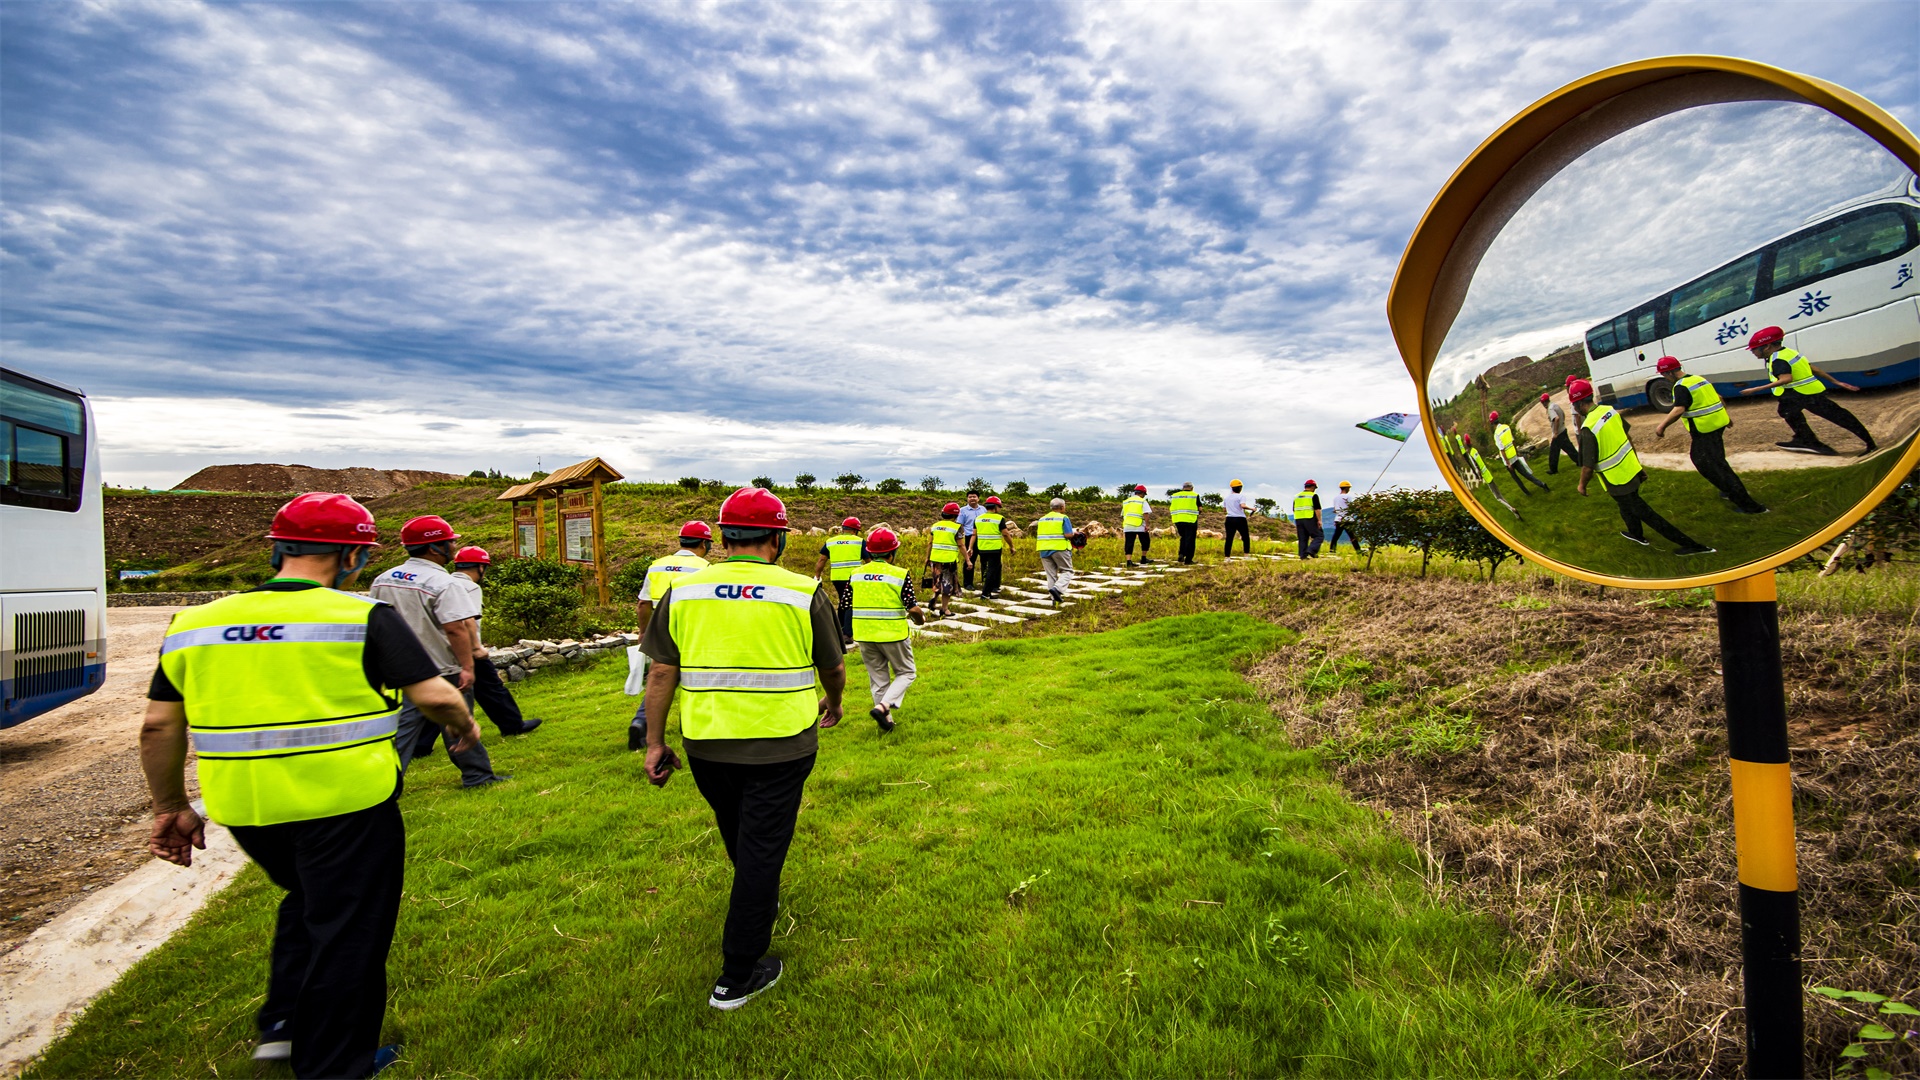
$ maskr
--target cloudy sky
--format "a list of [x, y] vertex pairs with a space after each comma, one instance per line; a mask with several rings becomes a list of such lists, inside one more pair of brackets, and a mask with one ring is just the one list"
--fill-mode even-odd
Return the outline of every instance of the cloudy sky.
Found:
[[[16, 3], [0, 6], [0, 336], [8, 363], [83, 386], [96, 399], [110, 481], [168, 486], [203, 464], [240, 461], [526, 471], [598, 453], [635, 478], [856, 473], [879, 477], [1219, 485], [1232, 474], [1278, 495], [1306, 476], [1368, 483], [1394, 446], [1351, 424], [1416, 402], [1385, 327], [1383, 301], [1401, 247], [1438, 185], [1482, 137], [1538, 96], [1593, 69], [1646, 56], [1697, 51], [1742, 55], [1844, 82], [1915, 126], [1920, 119], [1920, 18], [1904, 2], [1880, 4], [787, 5], [258, 5]], [[1388, 477], [1423, 484], [1436, 476], [1416, 444]]]

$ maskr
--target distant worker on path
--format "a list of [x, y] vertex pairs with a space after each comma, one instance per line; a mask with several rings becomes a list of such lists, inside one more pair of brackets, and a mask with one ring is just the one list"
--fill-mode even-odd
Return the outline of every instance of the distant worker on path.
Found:
[[1322, 508], [1317, 491], [1317, 482], [1309, 478], [1305, 483], [1301, 492], [1294, 497], [1292, 508], [1292, 518], [1296, 527], [1297, 557], [1303, 560], [1318, 556], [1323, 539]]
[[678, 579], [656, 606], [642, 644], [652, 663], [648, 675], [646, 772], [654, 785], [667, 784], [679, 762], [664, 740], [668, 707], [679, 708], [683, 744], [696, 786], [709, 805], [734, 872], [721, 946], [722, 966], [707, 1003], [718, 1010], [734, 1010], [777, 983], [785, 969], [782, 960], [768, 955], [783, 869], [809, 774], [816, 760], [819, 730], [840, 722], [846, 673], [835, 613], [824, 584], [775, 566], [784, 553], [790, 525], [784, 503], [764, 488], [741, 488], [724, 501], [718, 518], [727, 559]]
[[1711, 382], [1699, 376], [1686, 374], [1677, 358], [1665, 355], [1657, 363], [1657, 372], [1670, 384], [1674, 406], [1654, 430], [1661, 439], [1670, 425], [1684, 416], [1690, 433], [1689, 457], [1699, 474], [1721, 492], [1740, 514], [1764, 514], [1768, 510], [1754, 500], [1728, 462], [1724, 442], [1725, 430], [1731, 426], [1731, 419], [1719, 394]]
[[[504, 736], [516, 736], [529, 733], [544, 722], [540, 718], [527, 720], [490, 659], [488, 651], [482, 643], [482, 621], [477, 616], [473, 624], [474, 696], [478, 705]], [[490, 555], [483, 547], [469, 546], [456, 551], [452, 565], [454, 580], [468, 592], [475, 607], [484, 607], [482, 583], [491, 563]], [[413, 756], [418, 757], [430, 751], [432, 741], [440, 735], [439, 725], [430, 725], [423, 729], [425, 737]]]
[[1533, 474], [1528, 463], [1518, 450], [1511, 426], [1502, 422], [1498, 411], [1491, 411], [1489, 415], [1489, 422], [1493, 427], [1495, 446], [1499, 456], [1516, 485], [1523, 493], [1529, 494], [1525, 483], [1530, 482], [1539, 487], [1543, 493], [1550, 492], [1549, 488]]
[[898, 536], [889, 529], [876, 528], [866, 541], [867, 562], [852, 576], [855, 638], [869, 675], [873, 706], [869, 714], [885, 735], [897, 727], [891, 714], [899, 708], [916, 676], [909, 620], [916, 624], [924, 623], [925, 612], [918, 606], [910, 574], [892, 562], [900, 543]]
[[844, 644], [849, 649], [853, 643], [851, 620], [851, 591], [848, 583], [851, 576], [861, 565], [862, 540], [859, 534], [861, 527], [859, 519], [850, 516], [844, 519], [834, 536], [830, 537], [821, 547], [814, 571], [815, 580], [820, 580], [823, 572], [827, 574], [835, 591]]
[[150, 789], [154, 815], [148, 849], [159, 859], [190, 867], [193, 848], [205, 848], [204, 822], [188, 801], [184, 771], [190, 733], [207, 817], [228, 827], [239, 846], [285, 894], [278, 907], [265, 999], [257, 1014], [256, 1060], [289, 1060], [296, 1077], [367, 1077], [397, 1058], [398, 1047], [378, 1045], [387, 1002], [386, 966], [403, 892], [405, 827], [398, 807], [397, 694], [442, 728], [456, 756], [478, 745], [479, 734], [463, 699], [393, 607], [348, 592], [378, 539], [373, 514], [345, 494], [302, 494], [279, 509], [270, 531], [275, 577], [259, 587], [178, 612], [168, 627], [140, 735], [140, 760]]
[[1469, 471], [1478, 482], [1487, 486], [1495, 499], [1518, 518], [1519, 512], [1504, 499], [1499, 490], [1493, 474], [1469, 435], [1459, 436], [1466, 451]]
[[962, 544], [962, 588], [970, 591], [975, 587], [974, 540], [977, 519], [984, 510], [981, 496], [978, 490], [969, 490], [966, 495], [966, 504], [961, 507], [956, 517], [956, 522], [960, 527], [960, 536]]
[[[678, 534], [679, 550], [654, 560], [648, 567], [642, 592], [638, 595], [636, 609], [640, 631], [644, 634], [650, 622], [654, 608], [678, 580], [709, 565], [708, 557], [712, 544], [711, 528], [704, 521], [694, 520], [683, 524]], [[646, 743], [646, 698], [643, 692], [628, 732], [628, 748], [630, 752], [644, 750]]]
[[[429, 515], [411, 519], [402, 525], [401, 538], [410, 559], [376, 579], [369, 588], [370, 597], [393, 606], [440, 668], [441, 675], [462, 694], [470, 711], [473, 704], [475, 623], [481, 613], [478, 601], [459, 585], [445, 567], [452, 560], [458, 535], [443, 517]], [[448, 756], [461, 771], [463, 787], [478, 787], [508, 779], [493, 772], [488, 751], [477, 738], [469, 748], [458, 750], [448, 745]], [[409, 766], [428, 719], [410, 698], [400, 712], [395, 743], [402, 772]]]
[[1122, 504], [1124, 544], [1124, 552], [1127, 566], [1133, 565], [1132, 553], [1137, 538], [1141, 553], [1139, 562], [1143, 565], [1152, 562], [1148, 556], [1151, 540], [1148, 524], [1152, 511], [1144, 485], [1136, 485], [1131, 495]]
[[1178, 560], [1181, 564], [1191, 565], [1194, 561], [1199, 519], [1199, 498], [1190, 481], [1184, 483], [1179, 491], [1174, 492], [1170, 497], [1169, 516], [1179, 537]]
[[1551, 397], [1551, 393], [1542, 393], [1539, 399], [1547, 414], [1551, 435], [1548, 451], [1550, 476], [1557, 474], [1559, 457], [1564, 453], [1577, 464], [1578, 448], [1570, 436], [1567, 410]]
[[1057, 497], [1050, 501], [1049, 512], [1034, 523], [1036, 548], [1045, 578], [1047, 590], [1055, 607], [1059, 606], [1073, 577], [1072, 544], [1070, 538], [1074, 531], [1072, 523], [1064, 512], [1065, 500]]
[[1006, 519], [1001, 512], [1001, 500], [996, 496], [989, 496], [985, 501], [982, 511], [974, 520], [974, 533], [970, 543], [970, 556], [979, 564], [981, 576], [981, 599], [992, 599], [998, 596], [1002, 585], [1002, 558], [1006, 547], [1005, 532]]
[[1332, 538], [1327, 547], [1328, 553], [1337, 554], [1337, 546], [1344, 534], [1349, 544], [1358, 553], [1357, 539], [1350, 526], [1347, 515], [1351, 502], [1351, 482], [1341, 481], [1339, 485], [1339, 493], [1334, 509], [1334, 520], [1335, 526]]
[[1589, 482], [1596, 472], [1600, 475], [1626, 526], [1620, 535], [1641, 546], [1651, 546], [1642, 533], [1645, 524], [1676, 545], [1675, 555], [1686, 556], [1712, 553], [1715, 549], [1697, 542], [1679, 530], [1647, 504], [1639, 492], [1647, 476], [1634, 451], [1624, 417], [1612, 406], [1596, 406], [1590, 382], [1577, 379], [1569, 388], [1569, 398], [1578, 414], [1584, 417], [1581, 430], [1579, 495], [1586, 496]]
[[928, 530], [930, 542], [927, 564], [936, 608], [942, 618], [951, 617], [950, 602], [959, 590], [958, 570], [962, 555], [962, 548], [957, 520], [960, 508], [958, 504], [949, 502], [942, 509], [942, 520], [932, 525]]
[[1778, 412], [1790, 429], [1793, 437], [1775, 445], [1787, 450], [1832, 456], [1838, 452], [1820, 440], [1805, 418], [1807, 411], [1820, 416], [1859, 438], [1864, 444], [1863, 455], [1875, 452], [1877, 444], [1868, 429], [1849, 411], [1827, 396], [1823, 379], [1853, 393], [1860, 389], [1827, 373], [1812, 364], [1803, 354], [1784, 346], [1782, 328], [1770, 325], [1754, 333], [1749, 340], [1749, 351], [1768, 364], [1772, 382], [1740, 390], [1743, 395], [1769, 388], [1778, 400]]
[[1230, 492], [1224, 497], [1223, 506], [1225, 515], [1224, 524], [1224, 557], [1231, 557], [1233, 540], [1237, 532], [1241, 538], [1243, 546], [1243, 554], [1251, 554], [1251, 542], [1247, 516], [1247, 507], [1243, 492], [1243, 482], [1235, 478], [1230, 484]]

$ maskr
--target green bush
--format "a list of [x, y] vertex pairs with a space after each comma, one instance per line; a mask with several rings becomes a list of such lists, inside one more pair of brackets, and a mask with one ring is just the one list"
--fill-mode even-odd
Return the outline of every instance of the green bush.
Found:
[[1089, 502], [1099, 501], [1103, 498], [1104, 490], [1096, 485], [1089, 485], [1079, 489], [1073, 494], [1078, 501]]
[[1030, 485], [1023, 479], [1009, 482], [1002, 488], [1002, 494], [1011, 497], [1026, 497], [1030, 492]]
[[897, 494], [906, 491], [906, 483], [900, 478], [886, 478], [879, 481], [876, 485], [876, 490], [883, 494]]
[[578, 586], [522, 583], [491, 587], [485, 591], [485, 623], [490, 637], [503, 642], [527, 638], [553, 639], [576, 636], [581, 630], [584, 598]]
[[642, 555], [632, 559], [613, 574], [609, 581], [609, 595], [613, 604], [618, 605], [635, 601], [644, 588], [647, 569], [655, 556]]
[[578, 591], [584, 578], [583, 570], [579, 566], [545, 558], [533, 559], [517, 558], [501, 561], [486, 574], [485, 583], [489, 591], [502, 587], [528, 584], [571, 587]]

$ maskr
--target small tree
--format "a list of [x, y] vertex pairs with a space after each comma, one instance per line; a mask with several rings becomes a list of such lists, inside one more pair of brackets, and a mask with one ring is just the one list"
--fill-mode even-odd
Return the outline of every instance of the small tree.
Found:
[[754, 487], [766, 490], [771, 490], [774, 486], [774, 482], [771, 477], [762, 476], [753, 478], [752, 483]]
[[897, 494], [906, 490], [906, 484], [902, 479], [889, 477], [881, 480], [876, 484], [876, 489], [879, 493], [888, 494]]
[[844, 492], [850, 493], [864, 482], [864, 477], [858, 473], [847, 472], [834, 477], [834, 484]]
[[1516, 555], [1505, 543], [1482, 526], [1456, 499], [1446, 499], [1450, 506], [1437, 509], [1438, 529], [1433, 544], [1442, 553], [1458, 559], [1486, 564], [1486, 580], [1490, 583], [1494, 580], [1499, 564]]
[[707, 479], [702, 482], [702, 486], [709, 491], [719, 492], [731, 489], [732, 485], [723, 480], [715, 479]]
[[995, 493], [994, 487], [984, 478], [978, 476], [968, 479], [965, 490], [970, 494], [978, 494], [984, 497]]
[[918, 485], [922, 491], [929, 494], [935, 494], [942, 490], [943, 482], [940, 477], [932, 475], [923, 476]]
[[1116, 486], [1117, 498], [1123, 500], [1132, 494], [1134, 489], [1137, 485], [1133, 483], [1121, 483]]
[[1274, 510], [1277, 504], [1274, 499], [1262, 497], [1255, 500], [1255, 504], [1260, 513], [1264, 516], [1272, 516]]
[[1417, 548], [1422, 554], [1421, 576], [1425, 576], [1433, 552], [1440, 537], [1448, 528], [1447, 515], [1456, 511], [1463, 513], [1451, 493], [1437, 489], [1409, 490], [1397, 488], [1356, 497], [1348, 505], [1346, 519], [1349, 528], [1367, 549], [1369, 567], [1378, 548], [1388, 545], [1403, 545]]
[[1204, 506], [1212, 508], [1218, 508], [1224, 505], [1224, 498], [1220, 493], [1214, 492], [1203, 493], [1199, 497], [1199, 502]]
[[469, 478], [482, 479], [486, 479], [487, 477], [485, 470], [477, 469], [472, 471], [468, 475]]
[[693, 492], [697, 492], [702, 486], [702, 482], [700, 478], [696, 477], [682, 477], [677, 482], [679, 486], [686, 490]]
[[1091, 502], [1100, 501], [1104, 493], [1103, 489], [1095, 485], [1089, 485], [1078, 489], [1073, 496], [1080, 501]]
[[816, 477], [809, 473], [803, 473], [795, 476], [795, 488], [802, 493], [811, 493], [816, 482]]
[[1027, 497], [1031, 491], [1029, 485], [1024, 479], [1008, 482], [1002, 489], [1001, 494], [1011, 497]]
[[1053, 484], [1044, 489], [1043, 495], [1049, 498], [1060, 498], [1065, 496], [1069, 490], [1069, 485], [1063, 482]]

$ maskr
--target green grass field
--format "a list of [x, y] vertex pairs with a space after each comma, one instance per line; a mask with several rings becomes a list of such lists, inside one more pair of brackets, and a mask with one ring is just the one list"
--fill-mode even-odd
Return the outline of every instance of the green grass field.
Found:
[[[1341, 794], [1310, 752], [1295, 751], [1239, 670], [1291, 633], [1243, 615], [1217, 613], [1162, 619], [1107, 633], [946, 645], [922, 651], [922, 673], [894, 734], [884, 739], [859, 715], [825, 734], [790, 860], [775, 947], [791, 964], [780, 987], [736, 1014], [708, 1009], [730, 869], [690, 777], [652, 790], [622, 740], [632, 701], [618, 692], [624, 669], [605, 663], [521, 683], [522, 702], [551, 722], [534, 736], [496, 744], [496, 762], [517, 780], [484, 793], [463, 792], [443, 757], [416, 766], [405, 804], [410, 833], [407, 890], [394, 951], [388, 1036], [407, 1046], [394, 1075], [1540, 1075], [1613, 1071], [1618, 1039], [1601, 1017], [1526, 985], [1525, 964], [1490, 921], [1429, 899], [1412, 848]], [[277, 892], [252, 870], [89, 1010], [30, 1075], [282, 1075], [247, 1062]]]

